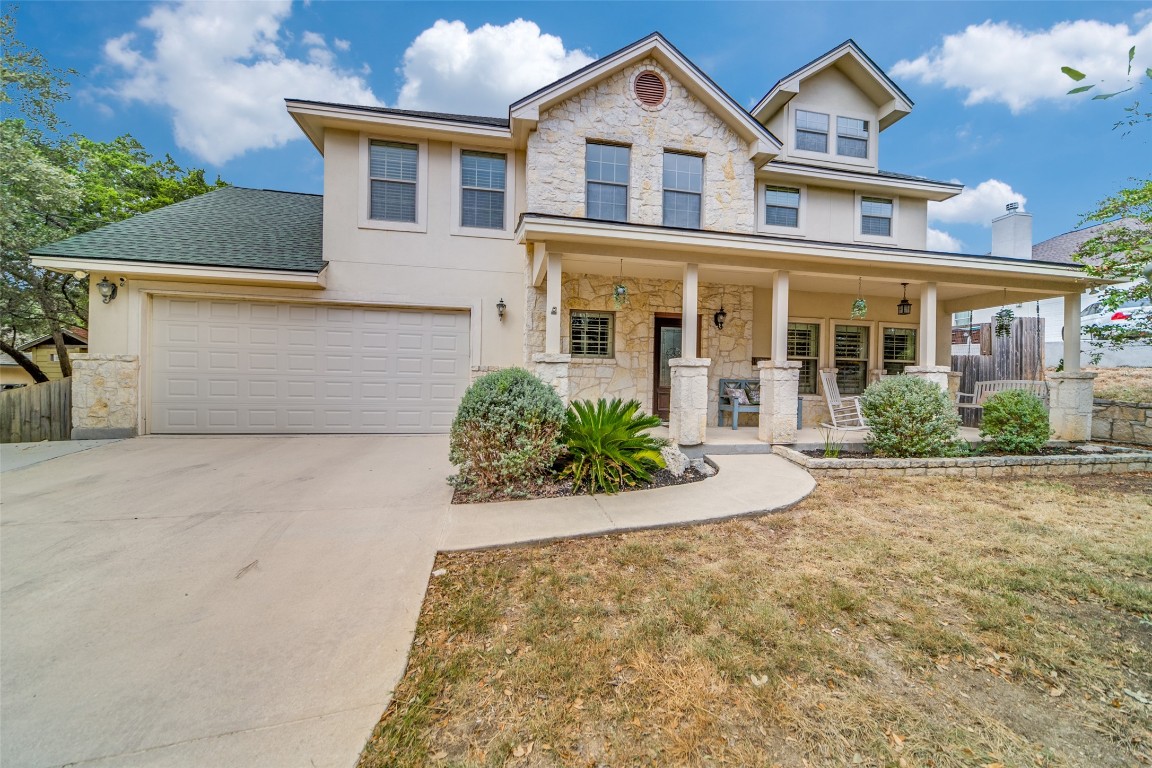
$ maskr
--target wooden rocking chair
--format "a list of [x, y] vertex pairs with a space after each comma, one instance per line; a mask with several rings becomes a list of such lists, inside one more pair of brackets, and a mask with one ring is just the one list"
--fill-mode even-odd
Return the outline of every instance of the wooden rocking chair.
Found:
[[842, 398], [839, 391], [835, 373], [828, 371], [820, 374], [825, 400], [831, 416], [831, 424], [825, 423], [821, 426], [844, 430], [862, 430], [869, 429], [861, 410], [859, 397], [855, 396]]

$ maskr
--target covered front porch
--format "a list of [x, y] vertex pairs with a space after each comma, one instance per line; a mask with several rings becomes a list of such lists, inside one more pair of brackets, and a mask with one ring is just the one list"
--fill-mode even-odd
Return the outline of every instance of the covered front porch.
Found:
[[608, 228], [603, 223], [529, 216], [521, 226], [521, 238], [530, 247], [526, 267], [525, 360], [567, 400], [607, 397], [633, 398], [667, 420], [668, 436], [684, 447], [733, 440], [727, 414], [721, 427], [718, 407], [721, 379], [740, 379], [759, 395], [759, 406], [740, 416], [737, 435], [755, 434], [759, 444], [821, 443], [814, 428], [828, 418], [819, 372], [833, 371], [843, 396], [858, 394], [881, 375], [919, 375], [948, 390], [952, 314], [959, 311], [1060, 295], [1066, 299], [1066, 371], [1050, 378], [1053, 427], [1061, 440], [1084, 440], [1091, 434], [1091, 375], [1079, 373], [1079, 302], [1086, 282], [1077, 268], [1022, 260], [935, 253], [651, 227]]

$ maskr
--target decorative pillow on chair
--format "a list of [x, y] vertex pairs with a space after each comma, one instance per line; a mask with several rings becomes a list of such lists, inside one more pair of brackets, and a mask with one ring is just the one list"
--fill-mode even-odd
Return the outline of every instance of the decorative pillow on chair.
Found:
[[759, 383], [749, 383], [745, 385], [750, 404], [760, 404], [760, 395], [761, 389]]
[[733, 404], [745, 405], [749, 404], [747, 393], [741, 387], [730, 387], [726, 389], [726, 393]]

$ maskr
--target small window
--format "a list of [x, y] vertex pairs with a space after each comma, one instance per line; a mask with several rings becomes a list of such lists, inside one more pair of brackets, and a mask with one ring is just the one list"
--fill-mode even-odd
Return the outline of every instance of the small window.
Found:
[[472, 151], [463, 151], [460, 158], [461, 176], [461, 225], [465, 227], [504, 229], [504, 205], [506, 178], [506, 155]]
[[418, 145], [380, 141], [372, 141], [370, 147], [370, 219], [415, 223], [417, 219], [416, 191], [418, 156]]
[[796, 117], [796, 148], [800, 150], [823, 153], [827, 153], [828, 147], [829, 116], [828, 114], [797, 110]]
[[902, 374], [905, 368], [916, 363], [917, 330], [908, 328], [883, 328], [883, 368], [888, 375]]
[[624, 222], [628, 220], [628, 195], [630, 156], [630, 149], [623, 146], [589, 143], [586, 152], [586, 218]]
[[796, 188], [767, 186], [765, 190], [765, 225], [774, 226], [796, 228], [799, 224], [800, 190]]
[[614, 356], [613, 332], [614, 314], [609, 312], [572, 311], [570, 318], [570, 351], [573, 356], [588, 357], [610, 358]]
[[861, 235], [891, 237], [892, 231], [893, 201], [889, 199], [861, 197]]
[[850, 395], [862, 393], [867, 384], [869, 337], [869, 326], [849, 325], [836, 325], [834, 331], [834, 363], [837, 370], [837, 384], [841, 394]]
[[663, 174], [663, 225], [668, 226], [699, 229], [701, 222], [702, 169], [703, 158], [697, 156], [665, 151]]
[[837, 117], [837, 154], [844, 156], [856, 158], [868, 158], [868, 121], [853, 118]]
[[801, 362], [801, 368], [799, 374], [799, 394], [816, 394], [817, 369], [819, 354], [819, 325], [815, 323], [789, 323], [787, 334], [787, 359]]

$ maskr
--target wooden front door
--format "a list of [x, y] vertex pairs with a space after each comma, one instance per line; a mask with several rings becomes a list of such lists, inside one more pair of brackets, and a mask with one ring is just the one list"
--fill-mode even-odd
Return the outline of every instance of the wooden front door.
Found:
[[[654, 349], [653, 412], [662, 419], [667, 420], [669, 416], [670, 404], [671, 376], [668, 361], [682, 356], [682, 323], [680, 315], [657, 315], [655, 319], [654, 332]], [[697, 320], [697, 349], [694, 356], [699, 356], [700, 340], [700, 324], [698, 315]]]

